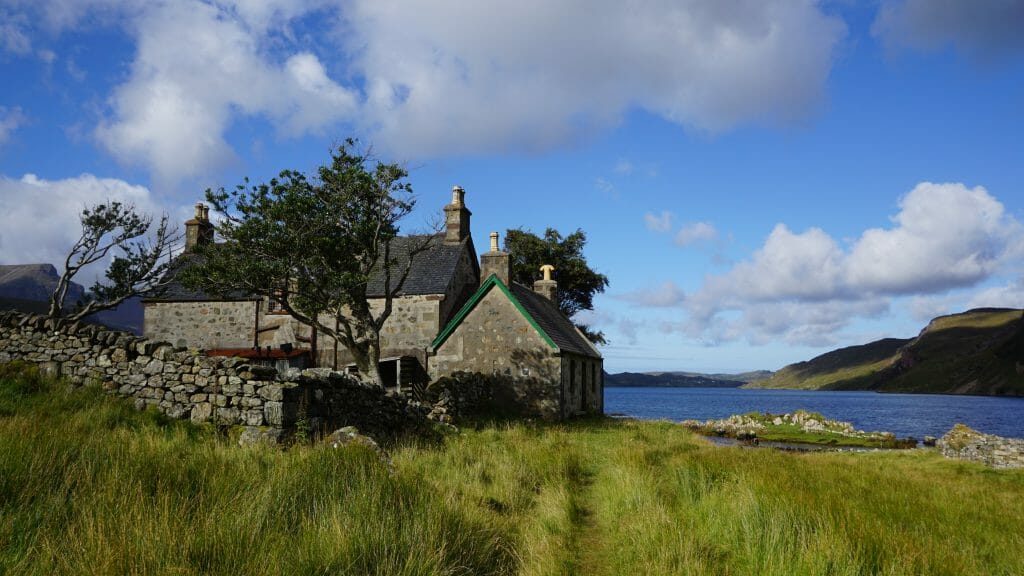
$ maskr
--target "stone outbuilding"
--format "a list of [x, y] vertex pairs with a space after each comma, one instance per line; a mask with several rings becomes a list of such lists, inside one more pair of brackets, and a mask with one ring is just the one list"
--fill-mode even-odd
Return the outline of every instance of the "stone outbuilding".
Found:
[[429, 363], [431, 377], [436, 378], [458, 372], [472, 372], [499, 375], [511, 382], [516, 400], [526, 412], [554, 419], [586, 413], [603, 413], [603, 359], [596, 348], [557, 307], [557, 283], [550, 278], [551, 266], [543, 267], [544, 278], [535, 282], [533, 289], [510, 281], [510, 256], [497, 248], [497, 233], [491, 234], [491, 251], [481, 256], [481, 268], [486, 277], [477, 291], [432, 342]]

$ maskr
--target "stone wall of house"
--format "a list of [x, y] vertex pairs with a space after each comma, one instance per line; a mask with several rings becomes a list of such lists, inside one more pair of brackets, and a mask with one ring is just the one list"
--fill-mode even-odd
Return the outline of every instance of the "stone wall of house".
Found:
[[571, 416], [582, 412], [593, 413], [603, 413], [603, 364], [602, 360], [569, 353], [562, 353], [561, 371], [562, 393], [564, 398], [563, 411], [563, 416]]
[[155, 341], [167, 341], [175, 346], [204, 349], [215, 348], [248, 348], [254, 345], [254, 330], [256, 323], [256, 315], [263, 301], [214, 301], [210, 302], [145, 302], [143, 336]]
[[961, 424], [957, 424], [942, 438], [937, 442], [937, 446], [943, 455], [949, 458], [968, 460], [982, 463], [997, 468], [1024, 468], [1024, 439], [1006, 438], [979, 432]]
[[0, 313], [0, 364], [18, 360], [36, 364], [49, 374], [65, 377], [74, 384], [99, 384], [108, 393], [134, 399], [137, 408], [152, 406], [174, 418], [251, 427], [267, 427], [281, 431], [294, 428], [298, 421], [304, 420], [312, 429], [353, 425], [368, 433], [391, 434], [425, 427], [428, 408], [386, 396], [381, 389], [362, 385], [326, 371], [309, 371], [280, 375], [273, 369], [249, 365], [237, 358], [207, 357], [194, 350], [177, 348], [169, 344], [80, 323], [67, 323], [15, 312]]
[[505, 376], [509, 378], [517, 401], [530, 413], [547, 418], [558, 418], [562, 416], [561, 410], [562, 378], [560, 359], [549, 345], [510, 300], [497, 289], [492, 289], [478, 302], [472, 314], [465, 318], [428, 361], [431, 379], [458, 372], [475, 373]]
[[[421, 365], [425, 365], [425, 351], [439, 331], [439, 306], [442, 299], [439, 295], [418, 295], [394, 298], [392, 302], [392, 310], [381, 332], [381, 357], [410, 356], [416, 357], [420, 361]], [[333, 338], [321, 333], [318, 338], [318, 365], [326, 367], [341, 367], [353, 362], [351, 354], [341, 345], [336, 346]], [[380, 313], [384, 305], [383, 300], [372, 300], [371, 311], [375, 316]], [[337, 360], [333, 357], [337, 348]], [[323, 323], [331, 322], [324, 318]]]
[[441, 321], [438, 332], [458, 313], [463, 306], [472, 296], [480, 285], [481, 279], [476, 268], [476, 256], [472, 251], [467, 249], [461, 253], [459, 262], [456, 268], [454, 279], [439, 306], [439, 312]]

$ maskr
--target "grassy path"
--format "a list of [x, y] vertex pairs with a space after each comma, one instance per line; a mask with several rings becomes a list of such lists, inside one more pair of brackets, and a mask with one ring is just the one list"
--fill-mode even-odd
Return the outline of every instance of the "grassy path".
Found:
[[796, 454], [714, 447], [672, 423], [596, 420], [554, 425], [524, 423], [467, 430], [440, 445], [393, 447], [389, 469], [368, 449], [313, 446], [241, 448], [212, 429], [168, 420], [152, 412], [140, 413], [94, 389], [73, 391], [31, 375], [6, 376], [0, 364], [0, 575], [141, 574], [340, 574], [393, 576], [474, 575], [526, 576], [643, 574], [648, 575], [1024, 575], [1024, 471], [994, 471], [978, 465], [947, 461], [933, 451], [848, 454]]

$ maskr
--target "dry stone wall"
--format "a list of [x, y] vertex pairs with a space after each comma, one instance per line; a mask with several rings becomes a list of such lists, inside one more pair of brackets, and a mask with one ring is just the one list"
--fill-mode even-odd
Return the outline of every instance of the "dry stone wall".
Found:
[[979, 462], [995, 468], [1024, 468], [1024, 439], [1008, 438], [982, 433], [961, 424], [957, 424], [942, 438], [938, 441], [937, 445], [943, 455], [949, 458], [961, 459]]
[[425, 416], [429, 409], [399, 398], [388, 398], [380, 388], [367, 387], [336, 374], [331, 375], [324, 371], [293, 371], [282, 375], [273, 369], [249, 365], [239, 358], [208, 357], [195, 350], [189, 350], [92, 325], [72, 323], [13, 312], [0, 313], [0, 363], [19, 360], [39, 365], [44, 372], [65, 378], [77, 385], [98, 384], [109, 393], [134, 399], [137, 408], [153, 406], [173, 418], [250, 427], [267, 427], [281, 431], [291, 430], [301, 421], [315, 432], [318, 427], [336, 427], [354, 425], [367, 432], [390, 435], [427, 428]]

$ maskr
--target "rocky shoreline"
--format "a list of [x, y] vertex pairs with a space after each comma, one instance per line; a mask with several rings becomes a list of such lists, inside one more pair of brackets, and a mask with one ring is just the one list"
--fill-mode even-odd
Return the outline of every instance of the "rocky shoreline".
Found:
[[734, 439], [756, 445], [763, 441], [822, 446], [880, 448], [896, 449], [917, 447], [917, 440], [913, 438], [897, 438], [892, 432], [872, 432], [857, 430], [851, 423], [829, 419], [820, 414], [802, 410], [784, 414], [756, 413], [731, 416], [723, 419], [702, 421], [696, 420], [684, 420], [680, 425], [706, 436]]

